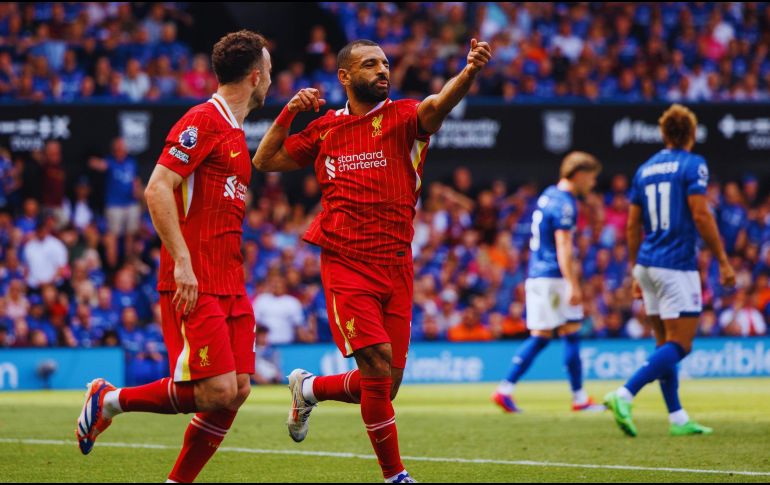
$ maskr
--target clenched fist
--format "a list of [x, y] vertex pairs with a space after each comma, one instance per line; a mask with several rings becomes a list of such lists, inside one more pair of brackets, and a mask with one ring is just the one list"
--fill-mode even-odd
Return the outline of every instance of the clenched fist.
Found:
[[304, 88], [299, 91], [289, 102], [287, 105], [288, 110], [293, 113], [308, 111], [312, 110], [316, 112], [319, 112], [321, 106], [325, 105], [327, 100], [320, 98], [320, 93], [317, 89], [311, 88]]

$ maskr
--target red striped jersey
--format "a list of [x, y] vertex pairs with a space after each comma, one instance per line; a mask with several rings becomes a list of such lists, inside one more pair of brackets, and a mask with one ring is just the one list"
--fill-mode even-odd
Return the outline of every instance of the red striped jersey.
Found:
[[[245, 283], [241, 250], [242, 226], [245, 214], [245, 200], [251, 176], [251, 162], [244, 133], [222, 96], [215, 94], [209, 101], [191, 108], [174, 126], [167, 137], [164, 149], [157, 163], [174, 171], [185, 179], [175, 192], [176, 202], [182, 232], [191, 254], [193, 270], [198, 281], [200, 293], [220, 295], [245, 295]], [[174, 277], [174, 261], [164, 246], [161, 250], [161, 255], [158, 291], [174, 291], [176, 287]]]
[[411, 249], [415, 208], [421, 188], [421, 178], [429, 137], [419, 133], [417, 114], [418, 100], [391, 101], [387, 99], [363, 116], [350, 115], [347, 108], [329, 111], [302, 131], [287, 138], [284, 145], [290, 157], [303, 166], [313, 163], [322, 191], [322, 210], [304, 235], [304, 240], [345, 256], [385, 265], [412, 263]]

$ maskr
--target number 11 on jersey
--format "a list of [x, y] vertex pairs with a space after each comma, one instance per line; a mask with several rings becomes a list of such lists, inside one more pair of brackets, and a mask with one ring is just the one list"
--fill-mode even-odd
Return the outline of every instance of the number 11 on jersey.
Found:
[[[645, 192], [647, 199], [647, 203], [650, 220], [651, 229], [654, 233], [660, 224], [661, 230], [668, 230], [670, 226], [670, 204], [671, 182], [662, 182], [658, 184], [650, 184], [645, 186]], [[660, 214], [658, 214], [657, 194], [660, 194]]]

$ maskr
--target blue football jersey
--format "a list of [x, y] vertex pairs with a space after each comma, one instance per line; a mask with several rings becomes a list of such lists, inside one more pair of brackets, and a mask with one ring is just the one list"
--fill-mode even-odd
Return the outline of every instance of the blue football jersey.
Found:
[[542, 193], [537, 202], [537, 207], [532, 216], [530, 247], [530, 254], [528, 272], [528, 278], [561, 278], [562, 274], [558, 264], [555, 240], [555, 230], [567, 230], [572, 231], [576, 228], [577, 206], [576, 199], [571, 193], [561, 190], [555, 186], [550, 186]]
[[632, 184], [631, 193], [631, 202], [641, 207], [643, 216], [644, 236], [637, 259], [638, 265], [688, 271], [696, 270], [696, 246], [698, 235], [687, 200], [688, 195], [705, 194], [707, 188], [709, 174], [707, 164], [703, 157], [681, 150], [664, 149], [643, 164], [637, 171]]

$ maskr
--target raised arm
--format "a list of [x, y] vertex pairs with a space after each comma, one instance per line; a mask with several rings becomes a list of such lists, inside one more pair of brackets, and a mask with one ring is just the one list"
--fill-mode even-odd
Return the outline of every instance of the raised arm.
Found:
[[470, 89], [478, 73], [491, 59], [491, 49], [488, 43], [472, 39], [470, 51], [467, 58], [467, 65], [458, 75], [448, 81], [439, 93], [429, 96], [422, 101], [418, 108], [418, 118], [420, 130], [424, 133], [432, 134], [438, 131], [449, 112], [460, 102]]
[[730, 264], [722, 243], [719, 234], [716, 222], [711, 212], [705, 195], [697, 194], [692, 194], [687, 197], [688, 204], [695, 224], [697, 229], [707, 246], [718, 260], [720, 275], [720, 282], [723, 286], [732, 287], [735, 285], [735, 273]]
[[198, 283], [192, 267], [190, 252], [182, 233], [180, 225], [174, 191], [182, 183], [183, 178], [171, 169], [159, 164], [154, 169], [145, 191], [145, 198], [155, 227], [164, 246], [169, 252], [175, 263], [174, 275], [177, 288], [173, 301], [178, 311], [183, 311], [186, 315], [195, 307], [198, 297]]
[[318, 112], [322, 106], [326, 104], [325, 100], [320, 98], [319, 90], [312, 88], [307, 88], [301, 90], [290, 100], [263, 138], [252, 160], [253, 165], [258, 171], [269, 172], [280, 172], [298, 170], [303, 166], [292, 158], [284, 147], [284, 143], [288, 137], [291, 123], [298, 112], [314, 110]]

